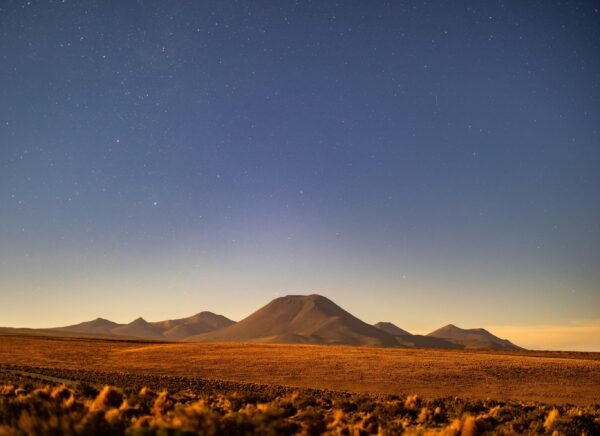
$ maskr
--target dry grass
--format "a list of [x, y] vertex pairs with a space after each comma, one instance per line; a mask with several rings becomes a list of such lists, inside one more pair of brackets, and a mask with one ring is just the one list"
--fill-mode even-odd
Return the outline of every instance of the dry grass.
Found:
[[132, 434], [136, 435], [199, 434], [211, 435], [290, 434], [312, 435], [321, 434], [336, 435], [401, 434], [437, 435], [522, 434], [566, 434], [591, 435], [600, 433], [600, 411], [599, 407], [562, 406], [560, 410], [541, 405], [487, 401], [466, 402], [458, 399], [446, 399], [426, 401], [417, 396], [374, 398], [364, 395], [316, 395], [312, 393], [295, 392], [282, 395], [258, 394], [241, 392], [210, 394], [198, 394], [188, 391], [179, 392], [155, 391], [146, 388], [121, 390], [110, 385], [97, 390], [89, 386], [36, 386], [29, 384], [18, 386], [14, 385], [0, 386], [0, 435], [59, 435], [111, 435]]
[[424, 398], [455, 396], [473, 399], [493, 398], [499, 400], [540, 401], [559, 404], [568, 402], [583, 405], [597, 403], [600, 390], [600, 361], [597, 354], [590, 353], [494, 352], [418, 349], [401, 349], [327, 346], [236, 344], [154, 343], [0, 335], [0, 364], [13, 364], [78, 370], [86, 368], [101, 371], [116, 371], [131, 374], [147, 374], [196, 377], [314, 388], [403, 395], [413, 392]]

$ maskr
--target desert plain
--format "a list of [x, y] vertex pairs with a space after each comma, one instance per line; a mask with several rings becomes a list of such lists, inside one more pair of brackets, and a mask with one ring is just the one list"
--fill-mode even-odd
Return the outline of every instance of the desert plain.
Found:
[[475, 399], [525, 400], [552, 403], [594, 404], [600, 397], [600, 353], [519, 351], [419, 349], [338, 346], [225, 343], [170, 343], [2, 334], [0, 338], [0, 365], [21, 365], [59, 370], [88, 370], [136, 375], [176, 376], [312, 388], [381, 394], [416, 394], [428, 398], [454, 396]]
[[600, 430], [600, 353], [495, 350], [394, 348], [355, 346], [239, 343], [192, 343], [110, 339], [2, 332], [0, 338], [0, 434], [215, 434], [432, 434], [455, 435], [500, 434], [594, 434]]

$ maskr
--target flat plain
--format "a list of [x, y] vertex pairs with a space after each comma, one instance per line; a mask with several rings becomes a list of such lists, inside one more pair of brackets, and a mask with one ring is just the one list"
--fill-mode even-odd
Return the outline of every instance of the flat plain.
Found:
[[416, 394], [423, 398], [458, 397], [475, 400], [534, 401], [555, 404], [591, 405], [600, 402], [600, 353], [503, 351], [381, 348], [338, 346], [249, 344], [237, 343], [167, 343], [3, 334], [0, 338], [0, 366], [5, 368], [13, 366], [39, 367], [48, 370], [82, 370], [140, 376], [169, 376], [343, 391], [371, 394], [401, 395]]

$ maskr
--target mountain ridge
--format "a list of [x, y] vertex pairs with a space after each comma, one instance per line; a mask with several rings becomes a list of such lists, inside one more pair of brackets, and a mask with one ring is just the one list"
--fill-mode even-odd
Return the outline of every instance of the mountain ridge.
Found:
[[100, 334], [108, 336], [158, 340], [162, 339], [169, 340], [180, 340], [186, 337], [220, 328], [234, 323], [235, 322], [221, 315], [206, 311], [203, 311], [189, 317], [171, 320], [148, 322], [143, 317], [139, 317], [127, 324], [121, 324], [102, 318], [84, 322], [70, 326], [54, 328], [49, 330], [69, 333], [94, 334]]
[[454, 343], [442, 338], [429, 337], [421, 335], [414, 335], [390, 322], [377, 322], [374, 326], [395, 336], [398, 342], [405, 347], [416, 348], [437, 348], [460, 349], [464, 348], [463, 345]]
[[126, 324], [120, 324], [101, 317], [73, 325], [44, 330], [55, 332], [90, 336], [175, 341], [202, 342], [246, 342], [296, 344], [346, 345], [409, 348], [489, 349], [510, 350], [522, 349], [508, 340], [499, 338], [483, 328], [465, 329], [449, 324], [426, 335], [414, 335], [390, 322], [379, 322], [373, 325], [367, 324], [326, 297], [317, 294], [301, 295], [294, 294], [276, 298], [237, 323], [224, 316], [207, 311], [198, 312], [190, 317], [149, 322], [141, 316]]
[[445, 340], [462, 345], [466, 348], [473, 349], [517, 350], [523, 349], [506, 339], [502, 339], [494, 335], [485, 329], [481, 328], [463, 329], [453, 324], [449, 324], [431, 332], [426, 336]]

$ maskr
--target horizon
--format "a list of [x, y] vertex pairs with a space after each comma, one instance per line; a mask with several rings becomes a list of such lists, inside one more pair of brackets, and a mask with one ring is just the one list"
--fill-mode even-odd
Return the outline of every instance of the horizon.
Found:
[[63, 326], [101, 317], [124, 324], [140, 316], [153, 320], [173, 319], [206, 310], [238, 321], [284, 293], [320, 293], [370, 325], [383, 320], [414, 333], [427, 333], [450, 323], [466, 328], [482, 327], [525, 348], [600, 351], [600, 30], [600, 9], [586, 1], [510, 3], [470, 1], [444, 9], [428, 3], [348, 2], [344, 4], [282, 1], [275, 6], [218, 1], [145, 5], [130, 1], [107, 5], [86, 0], [79, 2], [13, 2], [0, 6], [3, 102], [0, 106], [0, 326], [23, 328]]

